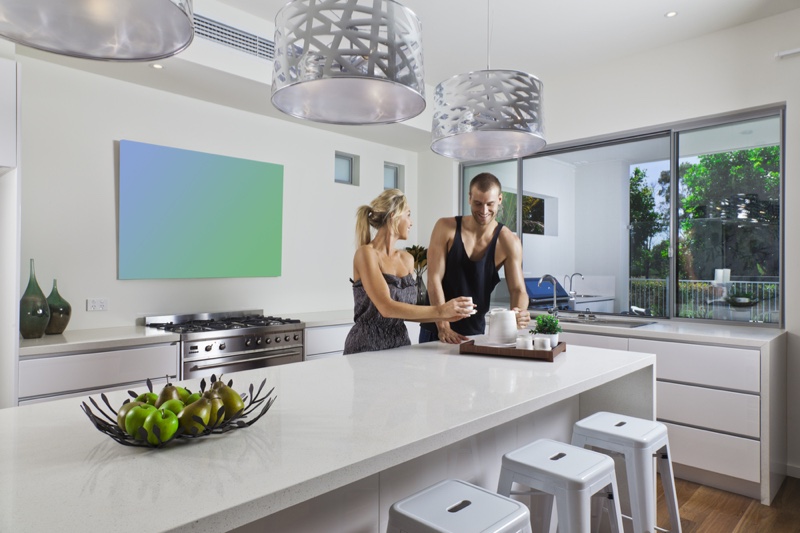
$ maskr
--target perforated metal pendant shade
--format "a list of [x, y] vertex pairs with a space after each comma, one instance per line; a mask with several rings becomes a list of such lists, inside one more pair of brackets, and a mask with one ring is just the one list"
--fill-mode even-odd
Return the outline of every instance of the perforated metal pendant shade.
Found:
[[546, 145], [542, 119], [542, 83], [538, 78], [523, 72], [511, 70], [482, 70], [455, 76], [437, 85], [435, 92], [431, 150], [441, 155], [464, 161], [488, 161], [518, 158], [536, 153]]
[[44, 51], [85, 59], [117, 61], [149, 61], [172, 56], [188, 47], [194, 36], [192, 0], [0, 0], [0, 36], [17, 43]]
[[294, 0], [278, 11], [275, 22], [275, 56], [271, 99], [276, 108], [289, 115], [318, 122], [354, 125], [392, 123], [412, 118], [425, 110], [424, 84], [420, 22], [413, 12], [393, 0]]

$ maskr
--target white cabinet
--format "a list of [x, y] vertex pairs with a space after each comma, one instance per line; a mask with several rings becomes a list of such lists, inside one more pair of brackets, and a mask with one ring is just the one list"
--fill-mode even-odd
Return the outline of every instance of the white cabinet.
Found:
[[20, 404], [93, 394], [104, 391], [144, 385], [148, 378], [155, 383], [168, 378], [177, 378], [179, 363], [178, 343], [164, 343], [130, 348], [88, 353], [27, 357], [21, 359], [19, 365], [19, 400]]
[[307, 327], [305, 331], [305, 359], [309, 360], [327, 357], [342, 355], [346, 338], [353, 325], [351, 322], [347, 324], [312, 327]]
[[0, 167], [12, 168], [17, 166], [17, 67], [15, 62], [7, 59], [0, 58]]
[[412, 345], [419, 343], [420, 323], [406, 321], [405, 324], [407, 328], [409, 334], [410, 340]]
[[586, 334], [570, 332], [561, 332], [559, 335], [559, 340], [565, 342], [568, 346], [572, 344], [591, 347], [621, 350], [627, 351], [629, 342], [627, 337], [618, 337], [590, 334]]
[[628, 346], [631, 351], [656, 354], [657, 418], [668, 425], [672, 457], [677, 477], [722, 488], [770, 503], [782, 481], [785, 458], [785, 384], [785, 335], [759, 348], [704, 345], [630, 338]]

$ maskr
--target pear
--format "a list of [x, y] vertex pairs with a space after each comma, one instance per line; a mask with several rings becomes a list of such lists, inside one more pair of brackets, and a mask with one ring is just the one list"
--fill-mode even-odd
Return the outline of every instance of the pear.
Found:
[[235, 415], [240, 413], [245, 408], [244, 403], [239, 393], [224, 383], [218, 381], [213, 384], [221, 383], [221, 385], [214, 388], [222, 400], [225, 407], [225, 412], [226, 418], [230, 419]]
[[180, 393], [177, 387], [168, 382], [161, 391], [157, 398], [155, 402], [155, 407], [160, 408], [161, 404], [171, 399], [175, 399], [180, 400]]
[[[213, 427], [221, 423], [225, 417], [224, 413], [218, 417], [219, 410], [224, 406], [224, 402], [216, 390], [211, 389], [203, 393], [203, 397], [211, 402], [211, 413], [209, 421], [209, 425]], [[225, 412], [227, 412], [226, 408]]]
[[[178, 414], [178, 420], [180, 425], [183, 429], [184, 433], [191, 435], [203, 432], [210, 419], [212, 406], [211, 400], [205, 398], [201, 398], [190, 404], [185, 406], [183, 410]], [[192, 418], [197, 415], [202, 421], [202, 425]]]

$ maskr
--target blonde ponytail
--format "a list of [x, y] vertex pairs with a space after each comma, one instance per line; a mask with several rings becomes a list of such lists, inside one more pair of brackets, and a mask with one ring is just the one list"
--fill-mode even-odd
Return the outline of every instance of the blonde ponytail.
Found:
[[358, 246], [369, 244], [372, 239], [370, 228], [379, 229], [386, 224], [392, 221], [392, 231], [397, 231], [398, 218], [407, 208], [407, 201], [403, 192], [397, 189], [387, 189], [373, 200], [369, 206], [363, 205], [357, 209], [356, 218], [356, 241]]

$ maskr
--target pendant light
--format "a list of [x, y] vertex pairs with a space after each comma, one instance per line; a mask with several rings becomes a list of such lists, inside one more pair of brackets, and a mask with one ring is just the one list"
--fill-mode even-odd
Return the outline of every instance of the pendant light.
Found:
[[414, 13], [394, 0], [292, 0], [277, 13], [275, 23], [275, 55], [271, 101], [276, 108], [291, 116], [323, 123], [354, 125], [391, 123], [406, 120], [420, 114], [425, 108], [421, 36], [420, 22]]
[[172, 56], [188, 47], [194, 35], [192, 0], [0, 0], [0, 36], [16, 43], [48, 52], [85, 59], [117, 61], [150, 61]]
[[[542, 117], [542, 82], [531, 74], [514, 70], [490, 70], [489, 65], [489, 49], [491, 26], [490, 22], [487, 34], [487, 69], [458, 75], [440, 83], [435, 90], [431, 149], [440, 155], [464, 161], [490, 161], [519, 158], [532, 154], [542, 149], [545, 145]], [[490, 12], [486, 19], [491, 21]]]

